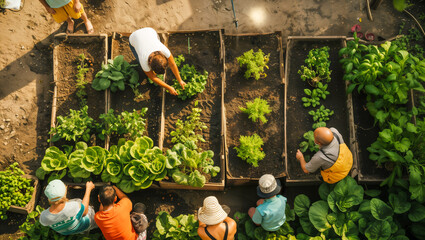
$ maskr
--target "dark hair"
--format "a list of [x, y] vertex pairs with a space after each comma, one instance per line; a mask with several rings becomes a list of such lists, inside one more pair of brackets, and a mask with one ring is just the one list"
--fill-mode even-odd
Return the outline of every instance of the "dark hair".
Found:
[[115, 190], [112, 186], [103, 186], [99, 193], [99, 197], [100, 201], [103, 206], [108, 206], [112, 204], [113, 204], [116, 195]]
[[168, 64], [167, 58], [160, 52], [158, 51], [152, 53], [153, 55], [149, 57], [149, 64], [153, 71], [157, 74], [164, 74]]

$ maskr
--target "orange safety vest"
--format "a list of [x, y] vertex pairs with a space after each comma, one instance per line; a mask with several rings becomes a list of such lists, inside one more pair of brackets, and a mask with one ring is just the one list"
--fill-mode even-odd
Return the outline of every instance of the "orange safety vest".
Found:
[[[325, 170], [321, 170], [321, 174], [323, 178], [324, 181], [330, 184], [333, 184], [343, 179], [347, 176], [351, 169], [353, 164], [353, 157], [351, 152], [345, 143], [341, 143], [343, 144], [339, 144], [339, 152], [337, 160], [334, 163], [331, 167]], [[340, 143], [339, 136], [335, 135], [336, 136], [339, 143]], [[327, 155], [322, 152], [326, 157], [330, 159]]]

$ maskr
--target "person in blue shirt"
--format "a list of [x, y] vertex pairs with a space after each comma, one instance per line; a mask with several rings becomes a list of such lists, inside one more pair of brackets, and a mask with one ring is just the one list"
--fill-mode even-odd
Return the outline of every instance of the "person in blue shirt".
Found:
[[266, 174], [259, 179], [259, 185], [257, 188], [257, 195], [262, 198], [257, 201], [257, 208], [252, 207], [248, 210], [248, 214], [256, 225], [261, 225], [265, 231], [276, 231], [285, 223], [286, 219], [285, 210], [287, 199], [279, 194], [281, 190], [281, 183], [279, 179], [276, 179], [272, 176], [274, 175]]

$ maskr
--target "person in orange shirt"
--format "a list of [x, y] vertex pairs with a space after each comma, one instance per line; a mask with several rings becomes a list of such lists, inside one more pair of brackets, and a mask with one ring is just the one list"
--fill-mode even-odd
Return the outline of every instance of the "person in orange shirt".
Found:
[[[122, 191], [115, 186], [104, 186], [99, 193], [98, 199], [101, 204], [99, 210], [95, 215], [95, 220], [102, 232], [106, 240], [146, 240], [146, 230], [148, 223], [146, 216], [143, 213], [146, 207], [142, 204], [138, 202], [135, 206], [135, 210], [140, 217], [136, 218], [140, 223], [132, 223], [130, 216], [132, 209], [132, 202]], [[133, 224], [137, 225], [140, 232], [139, 233], [134, 229]], [[140, 225], [144, 225], [143, 229], [140, 228]], [[120, 199], [118, 203], [115, 203], [118, 199]]]

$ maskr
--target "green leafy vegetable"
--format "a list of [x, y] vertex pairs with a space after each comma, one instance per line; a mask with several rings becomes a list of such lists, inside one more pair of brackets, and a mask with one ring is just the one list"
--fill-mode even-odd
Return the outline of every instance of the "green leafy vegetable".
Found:
[[77, 64], [76, 84], [77, 92], [76, 94], [80, 102], [80, 106], [82, 107], [87, 104], [87, 102], [86, 98], [87, 94], [85, 90], [85, 85], [89, 83], [85, 79], [85, 74], [89, 71], [88, 64], [92, 65], [91, 60], [86, 58], [86, 57], [82, 52], [76, 59]]
[[[176, 127], [174, 131], [171, 131], [170, 135], [174, 138], [170, 139], [172, 143], [184, 143], [188, 141], [192, 141], [196, 144], [198, 141], [205, 142], [205, 140], [202, 135], [202, 131], [208, 127], [202, 122], [200, 117], [202, 109], [196, 107], [198, 103], [196, 100], [195, 106], [192, 110], [191, 114], [187, 117], [185, 121], [178, 119], [176, 123]], [[196, 134], [197, 130], [201, 132], [201, 134], [197, 133]]]
[[300, 70], [297, 72], [301, 75], [301, 79], [304, 81], [308, 80], [309, 84], [314, 87], [320, 82], [324, 81], [328, 82], [331, 80], [330, 75], [332, 71], [328, 69], [330, 68], [329, 54], [329, 47], [325, 46], [325, 47], [310, 50], [307, 58], [305, 62], [307, 66], [302, 65]]
[[271, 110], [267, 101], [263, 99], [259, 98], [255, 98], [254, 101], [248, 102], [246, 104], [246, 108], [242, 107], [238, 107], [243, 113], [247, 113], [249, 115], [249, 119], [256, 123], [258, 118], [262, 123], [267, 123], [267, 121], [268, 121], [264, 115], [267, 114], [271, 113], [272, 110]]
[[259, 80], [260, 78], [264, 78], [268, 75], [265, 72], [265, 68], [268, 69], [267, 62], [268, 64], [269, 60], [270, 54], [264, 55], [264, 54], [260, 48], [257, 52], [255, 52], [251, 49], [243, 54], [242, 56], [236, 58], [240, 66], [241, 67], [245, 67], [246, 69], [244, 76], [247, 80], [248, 79], [252, 77], [256, 80]]
[[262, 151], [262, 147], [264, 144], [263, 140], [256, 134], [251, 135], [253, 136], [240, 136], [239, 141], [240, 141], [240, 145], [241, 146], [233, 148], [237, 151], [239, 157], [244, 160], [248, 163], [255, 167], [258, 167], [258, 161], [263, 160], [266, 154]]
[[199, 224], [195, 218], [193, 214], [185, 215], [179, 215], [178, 217], [174, 218], [166, 212], [162, 211], [158, 213], [156, 220], [156, 228], [152, 238], [153, 240], [178, 239], [195, 239], [193, 240], [200, 239], [197, 233], [197, 231]]

